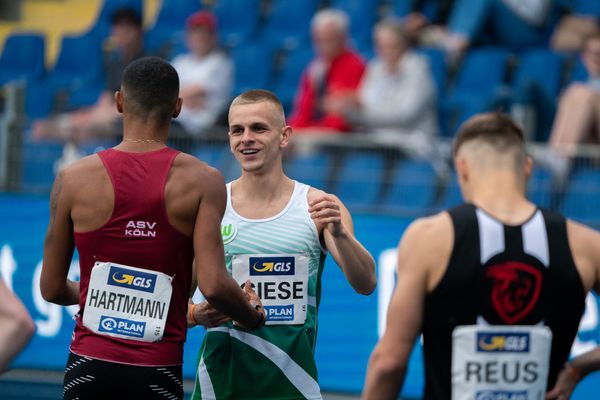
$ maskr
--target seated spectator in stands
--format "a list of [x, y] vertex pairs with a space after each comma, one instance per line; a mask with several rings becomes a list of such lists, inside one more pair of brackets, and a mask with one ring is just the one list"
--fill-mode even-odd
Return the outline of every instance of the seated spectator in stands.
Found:
[[586, 142], [600, 143], [600, 34], [596, 34], [587, 38], [584, 42], [584, 46], [581, 55], [588, 77], [587, 82], [578, 82], [572, 83], [561, 97], [549, 140], [549, 144], [552, 152], [552, 159], [550, 166], [559, 177], [563, 177], [568, 174], [570, 153], [576, 145]]
[[344, 12], [332, 9], [324, 9], [315, 14], [311, 23], [311, 32], [313, 43], [317, 56], [307, 67], [302, 75], [292, 114], [289, 123], [299, 133], [337, 133], [349, 131], [352, 127], [343, 114], [343, 107], [347, 98], [354, 96], [365, 69], [365, 64], [359, 55], [348, 47], [348, 36], [349, 18]]
[[181, 112], [176, 121], [183, 126], [187, 134], [193, 137], [201, 136], [216, 123], [218, 118], [224, 111], [229, 102], [233, 84], [233, 65], [231, 61], [217, 46], [217, 21], [214, 15], [205, 11], [200, 11], [190, 16], [186, 22], [186, 44], [189, 52], [178, 56], [173, 59], [172, 64], [179, 74], [180, 82], [180, 95], [183, 100], [183, 106]]
[[509, 48], [516, 51], [535, 46], [547, 46], [554, 28], [563, 13], [567, 11], [563, 4], [563, 0], [456, 0], [448, 24], [450, 36], [446, 46], [451, 55], [460, 55], [470, 46], [476, 44], [490, 45]]
[[114, 137], [119, 133], [120, 115], [115, 108], [114, 93], [120, 89], [122, 72], [130, 62], [145, 55], [143, 48], [143, 34], [142, 21], [140, 15], [132, 9], [124, 8], [116, 11], [111, 18], [111, 32], [106, 44], [106, 53], [104, 59], [104, 69], [106, 80], [106, 85], [97, 102], [91, 107], [64, 114], [59, 115], [50, 119], [36, 122], [33, 127], [33, 138], [38, 139], [59, 139], [74, 143], [84, 142], [95, 137]]
[[411, 40], [400, 22], [393, 20], [386, 20], [377, 24], [374, 30], [375, 47], [377, 56], [369, 64], [353, 103], [348, 101], [345, 106], [345, 113], [348, 118], [383, 140], [387, 139], [392, 143], [404, 143], [412, 141], [427, 142], [438, 133], [436, 89], [427, 59], [413, 51]]
[[[447, 35], [446, 25], [453, 6], [456, 0], [415, 0], [410, 7], [410, 12], [403, 19], [404, 28], [413, 41], [421, 45], [432, 46], [442, 46], [446, 39]], [[434, 12], [427, 12], [432, 10]]]

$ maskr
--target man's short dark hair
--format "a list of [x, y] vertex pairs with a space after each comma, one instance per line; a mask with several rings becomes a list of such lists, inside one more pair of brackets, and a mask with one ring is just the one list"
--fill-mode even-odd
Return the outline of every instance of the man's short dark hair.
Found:
[[140, 28], [142, 27], [142, 20], [140, 14], [134, 9], [125, 7], [127, 8], [122, 8], [118, 9], [112, 14], [111, 19], [111, 25], [119, 25], [124, 24], [129, 25], [133, 25]]
[[166, 120], [170, 119], [175, 109], [179, 93], [179, 78], [175, 69], [166, 61], [158, 57], [143, 57], [132, 62], [125, 68], [122, 79], [122, 87], [128, 111], [144, 119], [151, 118]]
[[506, 114], [499, 112], [492, 112], [475, 115], [468, 120], [460, 127], [453, 145], [453, 154], [455, 157], [459, 149], [464, 143], [475, 139], [484, 141], [490, 144], [500, 151], [504, 150], [511, 147], [517, 147], [524, 150], [524, 137], [522, 129]]

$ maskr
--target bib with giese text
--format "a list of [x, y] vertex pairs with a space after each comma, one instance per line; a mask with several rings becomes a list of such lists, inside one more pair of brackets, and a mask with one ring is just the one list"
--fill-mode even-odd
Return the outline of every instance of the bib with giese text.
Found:
[[232, 259], [232, 275], [238, 284], [243, 285], [249, 278], [253, 285], [253, 288], [261, 299], [266, 313], [266, 325], [289, 325], [304, 324], [307, 312], [308, 260], [307, 256], [300, 254], [245, 254], [241, 255], [234, 255]]

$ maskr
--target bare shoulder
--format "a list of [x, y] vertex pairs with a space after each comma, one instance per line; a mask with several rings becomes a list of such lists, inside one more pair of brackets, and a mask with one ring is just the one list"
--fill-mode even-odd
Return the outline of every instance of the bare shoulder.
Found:
[[600, 232], [597, 231], [583, 224], [567, 219], [567, 233], [569, 245], [573, 254], [576, 259], [581, 257], [588, 258], [595, 264], [600, 264]]
[[451, 218], [447, 212], [444, 211], [431, 216], [419, 218], [412, 222], [407, 229], [404, 236], [409, 236], [413, 238], [419, 238], [427, 239], [429, 244], [440, 242], [446, 242], [449, 237], [452, 234], [453, 230]]
[[92, 154], [81, 159], [71, 164], [60, 170], [60, 171], [57, 175], [56, 181], [61, 181], [65, 188], [69, 186], [76, 187], [81, 187], [81, 185], [90, 184], [95, 184], [102, 174], [105, 174], [105, 170], [102, 162], [97, 154]]
[[180, 153], [175, 159], [173, 165], [173, 173], [177, 174], [179, 179], [187, 183], [193, 182], [197, 183], [198, 181], [202, 182], [204, 187], [223, 181], [223, 175], [215, 168], [210, 166], [206, 163], [191, 155], [184, 153]]

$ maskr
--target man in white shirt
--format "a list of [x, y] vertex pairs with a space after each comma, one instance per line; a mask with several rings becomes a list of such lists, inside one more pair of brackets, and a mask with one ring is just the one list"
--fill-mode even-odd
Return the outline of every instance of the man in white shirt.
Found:
[[233, 82], [233, 65], [229, 58], [217, 48], [217, 22], [214, 15], [204, 10], [191, 15], [186, 22], [186, 44], [189, 52], [176, 57], [171, 61], [180, 78], [180, 96], [183, 100], [183, 107], [177, 120], [189, 134], [195, 137], [200, 136], [216, 123], [219, 116], [225, 109], [230, 99]]

